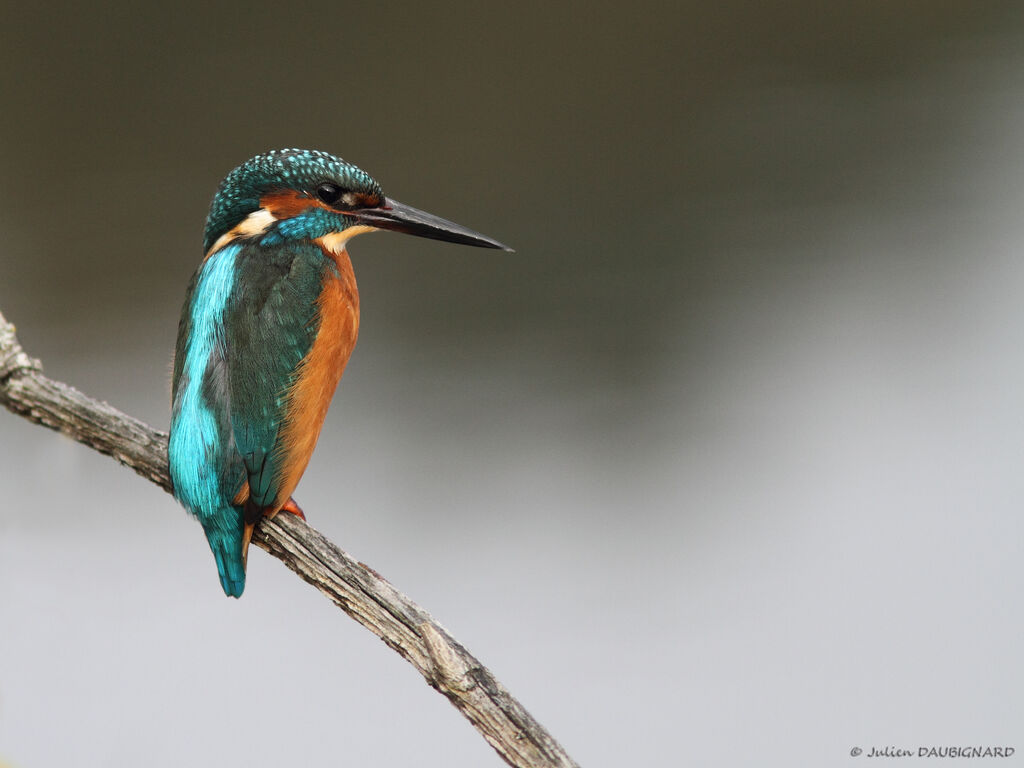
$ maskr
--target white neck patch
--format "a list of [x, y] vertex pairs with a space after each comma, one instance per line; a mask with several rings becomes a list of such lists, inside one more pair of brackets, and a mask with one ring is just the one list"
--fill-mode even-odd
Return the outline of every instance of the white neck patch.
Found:
[[335, 255], [339, 255], [344, 252], [348, 240], [357, 235], [375, 231], [378, 229], [367, 225], [357, 225], [338, 232], [333, 232], [316, 239], [317, 242], [326, 250]]
[[277, 220], [269, 210], [260, 208], [250, 214], [238, 224], [219, 238], [213, 245], [208, 253], [214, 253], [236, 239], [260, 235], [267, 231]]

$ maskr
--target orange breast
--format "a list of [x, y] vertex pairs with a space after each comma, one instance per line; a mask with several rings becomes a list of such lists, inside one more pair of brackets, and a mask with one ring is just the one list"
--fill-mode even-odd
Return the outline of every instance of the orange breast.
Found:
[[298, 367], [296, 379], [289, 392], [287, 410], [279, 440], [280, 462], [278, 492], [273, 509], [274, 513], [289, 499], [304, 471], [315, 447], [332, 397], [357, 340], [359, 321], [359, 299], [354, 274], [347, 252], [343, 250], [336, 254], [324, 251], [334, 261], [337, 271], [329, 269], [317, 304], [319, 331], [313, 345]]

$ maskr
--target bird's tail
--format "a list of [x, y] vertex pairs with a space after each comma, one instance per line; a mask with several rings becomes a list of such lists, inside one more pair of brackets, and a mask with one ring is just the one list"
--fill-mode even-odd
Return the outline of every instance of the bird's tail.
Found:
[[242, 595], [245, 586], [246, 572], [242, 552], [241, 530], [237, 534], [214, 530], [207, 530], [208, 541], [215, 558], [219, 575], [223, 590], [227, 596], [238, 598]]

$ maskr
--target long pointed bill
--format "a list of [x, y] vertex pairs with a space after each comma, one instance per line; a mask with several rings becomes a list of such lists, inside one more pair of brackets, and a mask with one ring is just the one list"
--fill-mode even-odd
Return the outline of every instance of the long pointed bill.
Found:
[[480, 247], [500, 249], [511, 252], [512, 249], [495, 240], [450, 221], [391, 199], [385, 199], [384, 204], [378, 207], [359, 210], [349, 214], [370, 226], [380, 229], [390, 230], [427, 238]]

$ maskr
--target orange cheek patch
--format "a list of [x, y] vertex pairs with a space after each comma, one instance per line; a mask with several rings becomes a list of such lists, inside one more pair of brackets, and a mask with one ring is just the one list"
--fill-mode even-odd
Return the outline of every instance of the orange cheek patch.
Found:
[[352, 205], [355, 207], [364, 207], [371, 208], [380, 206], [382, 201], [378, 196], [367, 193], [350, 193], [353, 200]]
[[321, 202], [305, 194], [291, 190], [264, 195], [260, 200], [260, 206], [271, 213], [277, 219], [283, 219], [292, 217], [312, 207], [327, 208]]

